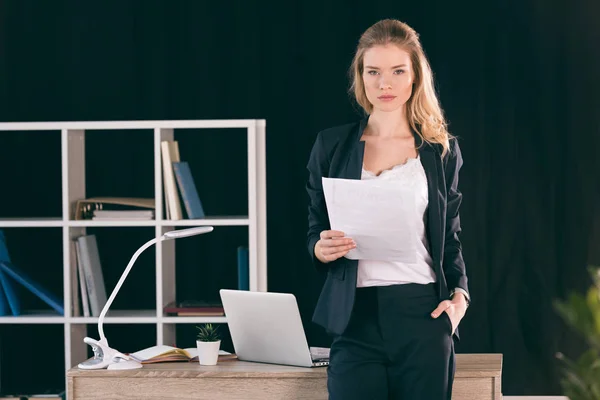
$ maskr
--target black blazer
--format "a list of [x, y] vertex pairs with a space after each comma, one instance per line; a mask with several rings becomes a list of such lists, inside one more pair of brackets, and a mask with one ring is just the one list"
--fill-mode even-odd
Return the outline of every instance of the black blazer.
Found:
[[[322, 177], [353, 179], [361, 179], [365, 142], [360, 140], [369, 117], [358, 122], [335, 127], [323, 131], [318, 134], [307, 165], [309, 175], [306, 187], [309, 197], [307, 245], [309, 253], [317, 269], [326, 272], [327, 276], [314, 312], [313, 321], [322, 326], [331, 334], [342, 334], [349, 321], [355, 297], [358, 261], [343, 257], [327, 264], [321, 263], [314, 254], [314, 246], [319, 239], [321, 231], [331, 229], [322, 188]], [[433, 266], [437, 278], [436, 287], [440, 300], [449, 298], [449, 289], [461, 288], [468, 292], [467, 278], [460, 242], [458, 236], [461, 230], [459, 212], [462, 196], [458, 189], [459, 171], [462, 165], [462, 158], [458, 144], [455, 139], [450, 141], [450, 151], [441, 158], [441, 145], [432, 145], [421, 140], [420, 136], [415, 135], [416, 145], [423, 145], [419, 148], [420, 158], [428, 180], [429, 205], [426, 231], [428, 236]], [[455, 332], [455, 338], [459, 340], [458, 327]]]

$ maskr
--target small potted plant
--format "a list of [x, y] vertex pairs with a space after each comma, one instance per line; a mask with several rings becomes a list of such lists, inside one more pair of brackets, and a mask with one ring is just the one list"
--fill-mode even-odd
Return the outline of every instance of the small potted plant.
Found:
[[198, 329], [197, 340], [198, 357], [200, 365], [216, 365], [217, 363], [221, 340], [218, 331], [218, 326], [210, 323], [207, 323], [196, 327]]

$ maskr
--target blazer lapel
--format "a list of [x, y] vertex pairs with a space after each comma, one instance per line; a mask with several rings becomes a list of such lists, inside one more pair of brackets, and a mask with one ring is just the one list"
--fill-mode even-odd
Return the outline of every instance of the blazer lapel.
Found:
[[361, 120], [361, 121], [355, 134], [351, 136], [348, 145], [349, 158], [348, 156], [346, 167], [342, 177], [346, 179], [361, 179], [363, 163], [365, 144], [361, 139], [364, 129], [368, 121], [368, 117]]
[[363, 162], [365, 143], [364, 141], [355, 141], [350, 152], [344, 178], [349, 179], [361, 179]]
[[420, 150], [420, 158], [427, 177], [428, 185], [428, 198], [429, 202], [427, 216], [427, 225], [430, 241], [431, 253], [434, 264], [434, 268], [439, 277], [441, 267], [441, 258], [442, 230], [440, 217], [441, 213], [438, 192], [438, 188], [439, 178], [437, 168], [437, 162], [438, 154], [428, 143], [424, 143]]

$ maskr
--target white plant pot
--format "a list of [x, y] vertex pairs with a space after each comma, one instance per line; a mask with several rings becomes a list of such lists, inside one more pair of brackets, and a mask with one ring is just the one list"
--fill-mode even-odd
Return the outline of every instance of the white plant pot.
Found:
[[200, 365], [216, 365], [217, 363], [221, 341], [210, 342], [198, 341], [197, 339], [198, 359]]

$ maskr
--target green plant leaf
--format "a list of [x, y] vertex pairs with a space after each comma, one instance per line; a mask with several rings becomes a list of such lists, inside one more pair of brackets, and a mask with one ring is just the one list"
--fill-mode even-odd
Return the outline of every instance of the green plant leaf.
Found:
[[556, 300], [552, 302], [556, 311], [569, 326], [585, 338], [591, 347], [586, 351], [575, 361], [569, 359], [561, 353], [557, 353], [557, 358], [561, 360], [563, 375], [561, 379], [561, 385], [565, 394], [572, 400], [600, 400], [600, 267], [588, 267], [589, 272], [594, 282], [584, 295], [573, 293], [569, 294], [566, 300]]
[[201, 326], [195, 326], [198, 330], [197, 336], [197, 340], [202, 341], [209, 342], [216, 341], [220, 340], [220, 336], [218, 332], [218, 325], [214, 325], [210, 323], [206, 323]]
[[600, 291], [595, 287], [591, 287], [588, 291], [586, 298], [586, 302], [591, 314], [592, 320], [593, 320], [594, 330], [596, 334], [600, 335]]
[[562, 354], [558, 352], [557, 356], [562, 362], [564, 373], [561, 384], [566, 395], [572, 400], [600, 400], [600, 354], [594, 349], [590, 349], [581, 355], [577, 361], [572, 361]]
[[596, 328], [596, 323], [594, 315], [588, 304], [587, 296], [585, 297], [575, 293], [568, 296], [567, 301], [554, 300], [554, 307], [557, 312], [569, 326], [575, 330], [585, 338], [591, 345], [600, 349], [600, 334], [597, 333]]

